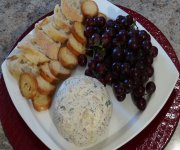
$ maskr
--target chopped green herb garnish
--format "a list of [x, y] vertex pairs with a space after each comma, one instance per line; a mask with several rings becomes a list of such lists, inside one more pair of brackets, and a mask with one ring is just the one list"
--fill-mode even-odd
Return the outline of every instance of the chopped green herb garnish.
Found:
[[108, 108], [109, 105], [111, 105], [111, 101], [109, 100], [108, 101], [107, 100], [105, 104]]
[[66, 110], [65, 106], [61, 106], [60, 108], [64, 110]]

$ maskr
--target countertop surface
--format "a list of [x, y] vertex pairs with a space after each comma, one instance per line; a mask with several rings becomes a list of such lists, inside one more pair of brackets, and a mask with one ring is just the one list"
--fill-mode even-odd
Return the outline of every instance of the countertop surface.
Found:
[[[57, 0], [30, 0], [26, 1], [20, 0], [0, 0], [0, 59], [0, 63], [2, 63], [4, 58], [7, 56], [7, 51], [11, 48], [18, 38], [26, 29], [30, 25], [39, 18], [48, 12], [53, 10], [55, 4], [60, 2]], [[147, 18], [155, 24], [165, 35], [172, 45], [180, 61], [180, 0], [109, 0], [112, 2], [129, 8], [141, 14]], [[168, 144], [164, 150], [180, 150], [180, 123], [179, 123], [173, 136]], [[0, 124], [0, 150], [8, 150], [12, 149], [12, 148], [7, 139], [2, 128], [1, 123]]]

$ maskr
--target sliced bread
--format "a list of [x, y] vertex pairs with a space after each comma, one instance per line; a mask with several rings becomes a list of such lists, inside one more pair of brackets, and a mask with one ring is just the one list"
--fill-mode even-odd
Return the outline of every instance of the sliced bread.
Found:
[[51, 22], [47, 24], [43, 26], [42, 25], [42, 30], [53, 40], [56, 42], [60, 42], [63, 43], [67, 40], [68, 36], [68, 34], [63, 30], [57, 30], [53, 24], [53, 22]]
[[50, 61], [49, 64], [50, 72], [51, 70], [52, 74], [62, 80], [66, 79], [67, 78], [71, 75], [71, 70], [68, 69], [63, 66], [60, 62], [61, 61]]
[[62, 12], [66, 17], [67, 18], [72, 21], [77, 21], [82, 22], [83, 20], [83, 16], [81, 10], [81, 4], [83, 0], [61, 0], [61, 6]]
[[67, 68], [72, 69], [76, 67], [78, 63], [77, 57], [66, 47], [62, 47], [59, 52], [58, 56], [59, 60], [64, 67]]
[[71, 32], [78, 42], [83, 43], [81, 44], [86, 44], [86, 37], [84, 35], [84, 25], [82, 23], [78, 22], [74, 22], [74, 23], [71, 29]]
[[51, 38], [50, 38], [41, 30], [35, 27], [35, 34], [33, 39], [33, 43], [34, 42], [41, 47], [42, 51], [45, 55], [51, 59], [57, 60], [58, 59], [57, 55], [58, 56], [59, 49], [61, 45], [62, 44], [54, 42]]
[[67, 48], [71, 50], [71, 51], [74, 55], [79, 56], [81, 54], [85, 54], [85, 46], [76, 40], [76, 38], [71, 34], [70, 34], [67, 44]]
[[51, 20], [52, 16], [48, 16], [50, 17], [47, 17], [37, 23], [36, 22], [36, 26], [35, 24], [36, 28], [40, 29], [41, 30], [42, 30], [42, 26], [43, 26], [51, 22], [52, 18]]
[[21, 73], [19, 81], [19, 85], [20, 91], [23, 97], [25, 97], [27, 99], [31, 99], [36, 95], [37, 89], [37, 83], [36, 79], [34, 75], [30, 73]]
[[24, 72], [31, 73], [35, 75], [39, 74], [39, 67], [38, 69], [37, 65], [34, 64], [27, 59], [24, 55], [20, 54], [18, 55], [14, 55], [10, 57], [8, 57], [6, 63], [9, 71], [13, 77], [17, 80], [19, 80], [20, 76], [20, 74]]
[[98, 10], [99, 12], [97, 4], [93, 1], [91, 0], [85, 0], [87, 1], [83, 1], [81, 6], [82, 14], [86, 17], [93, 17], [98, 15]]
[[33, 63], [37, 65], [40, 64], [47, 62], [51, 61], [50, 60], [46, 55], [41, 52], [42, 51], [39, 46], [35, 45], [37, 44], [32, 44], [31, 40], [30, 39], [24, 42], [20, 42], [17, 46], [26, 58], [30, 60]]
[[62, 29], [66, 32], [69, 32], [71, 27], [71, 21], [65, 17], [62, 13], [62, 11], [59, 5], [57, 4], [54, 9], [54, 11], [53, 20], [56, 28], [58, 29]]
[[39, 111], [44, 111], [50, 108], [52, 100], [51, 96], [47, 95], [40, 94], [38, 91], [36, 95], [32, 100], [32, 103], [34, 108], [35, 108], [36, 111], [41, 112]]
[[36, 77], [38, 88], [38, 92], [45, 95], [52, 95], [54, 92], [56, 88], [56, 87], [47, 81], [40, 75], [36, 76]]
[[57, 84], [58, 82], [58, 78], [57, 78], [51, 73], [48, 63], [43, 63], [45, 64], [40, 65], [40, 74], [44, 79], [52, 84]]

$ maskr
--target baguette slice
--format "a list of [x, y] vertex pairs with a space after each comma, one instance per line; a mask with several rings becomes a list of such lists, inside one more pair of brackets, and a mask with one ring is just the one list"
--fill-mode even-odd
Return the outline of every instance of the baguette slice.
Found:
[[71, 50], [71, 51], [74, 55], [79, 56], [81, 54], [85, 54], [85, 46], [78, 42], [72, 34], [70, 34], [67, 44], [67, 48]]
[[78, 63], [77, 57], [66, 47], [62, 47], [59, 52], [58, 57], [60, 62], [65, 68], [72, 69], [76, 67]]
[[21, 42], [19, 43], [17, 47], [20, 49], [24, 56], [32, 62], [37, 65], [40, 64], [47, 62], [51, 61], [50, 60], [48, 57], [41, 52], [42, 51], [36, 44], [32, 44], [31, 41], [32, 40], [27, 40], [29, 41]]
[[48, 63], [43, 63], [45, 64], [40, 65], [40, 75], [47, 81], [52, 84], [57, 84], [58, 83], [58, 79], [51, 73]]
[[98, 15], [98, 10], [99, 12], [97, 4], [93, 1], [91, 0], [85, 0], [87, 1], [83, 1], [81, 5], [81, 9], [84, 16], [87, 17], [93, 17]]
[[83, 22], [83, 16], [81, 10], [81, 6], [80, 8], [82, 0], [61, 0], [61, 8], [62, 12], [66, 17], [67, 18], [72, 21], [76, 21]]
[[50, 70], [54, 76], [55, 76], [62, 80], [66, 79], [71, 75], [71, 71], [68, 69], [63, 67], [63, 65], [59, 62], [61, 61], [50, 61], [49, 66]]
[[71, 32], [78, 42], [83, 43], [81, 44], [86, 44], [86, 37], [84, 35], [84, 27], [82, 23], [78, 22], [74, 22], [74, 23], [72, 27]]
[[37, 85], [39, 93], [46, 95], [50, 95], [54, 93], [56, 87], [55, 86], [51, 84], [47, 81], [40, 75], [36, 76], [37, 83], [38, 87]]
[[19, 84], [20, 91], [22, 95], [22, 96], [26, 98], [27, 99], [31, 99], [36, 95], [37, 89], [37, 83], [36, 79], [33, 74], [27, 73], [23, 73], [20, 75]]
[[42, 30], [53, 40], [56, 42], [60, 42], [63, 43], [67, 40], [68, 36], [68, 34], [62, 30], [58, 30], [55, 28], [55, 24], [54, 26], [52, 22], [48, 24], [47, 24], [43, 26], [42, 25]]
[[52, 16], [48, 17], [47, 17], [40, 21], [35, 25], [36, 27], [37, 28], [41, 30], [43, 29], [41, 28], [45, 25], [46, 25], [50, 23], [52, 19], [51, 20]]
[[62, 11], [59, 5], [57, 4], [54, 9], [54, 13], [53, 20], [56, 28], [58, 29], [62, 29], [66, 32], [69, 32], [71, 27], [71, 21], [66, 18], [62, 13]]
[[18, 55], [14, 55], [10, 57], [7, 58], [7, 62], [6, 63], [9, 71], [14, 78], [18, 81], [20, 77], [21, 73], [25, 72], [30, 73], [35, 75], [39, 73], [39, 67], [38, 69], [37, 65], [34, 64], [27, 59], [24, 55], [20, 54]]
[[52, 98], [50, 96], [41, 94], [38, 92], [37, 92], [36, 96], [32, 99], [32, 103], [34, 108], [35, 108], [35, 110], [39, 112], [44, 111], [50, 108], [52, 100]]
[[39, 45], [42, 50], [42, 51], [45, 55], [51, 59], [57, 60], [58, 59], [57, 55], [58, 56], [59, 49], [61, 45], [62, 44], [58, 43], [55, 42], [51, 39], [41, 30], [39, 30], [36, 26], [35, 28], [35, 35], [33, 39], [33, 43], [34, 42], [38, 45]]

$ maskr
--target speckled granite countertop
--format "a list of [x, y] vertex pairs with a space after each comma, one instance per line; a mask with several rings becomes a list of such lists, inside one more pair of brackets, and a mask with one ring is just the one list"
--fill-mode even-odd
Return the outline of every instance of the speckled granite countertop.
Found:
[[[0, 29], [0, 63], [2, 63], [3, 59], [7, 56], [7, 52], [12, 46], [20, 35], [24, 32], [26, 28], [39, 18], [54, 8], [55, 4], [59, 2], [58, 0], [31, 0], [27, 1], [19, 0], [0, 0], [0, 24], [1, 22]], [[180, 0], [109, 0], [112, 2], [129, 8], [141, 14], [150, 20], [163, 32], [174, 48], [180, 61]], [[180, 150], [180, 122], [171, 140], [165, 149], [168, 150]], [[7, 139], [0, 124], [0, 150], [8, 150], [12, 148]]]

